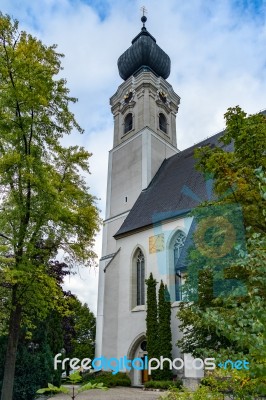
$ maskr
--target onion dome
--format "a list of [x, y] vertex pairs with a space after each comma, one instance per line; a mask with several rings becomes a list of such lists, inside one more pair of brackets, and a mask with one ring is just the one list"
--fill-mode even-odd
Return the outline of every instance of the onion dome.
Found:
[[144, 23], [140, 33], [132, 40], [132, 45], [119, 57], [118, 62], [119, 75], [120, 75], [122, 79], [127, 80], [132, 75], [137, 75], [141, 71], [152, 71], [156, 76], [160, 76], [167, 80], [170, 74], [170, 68], [171, 62], [169, 57], [156, 43], [155, 39], [147, 30], [145, 26], [146, 16], [142, 16], [141, 21]]

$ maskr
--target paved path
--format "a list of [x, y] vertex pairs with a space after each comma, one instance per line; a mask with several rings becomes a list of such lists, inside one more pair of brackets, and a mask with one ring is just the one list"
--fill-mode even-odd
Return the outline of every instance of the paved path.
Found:
[[[76, 400], [157, 400], [161, 396], [163, 392], [147, 391], [141, 389], [135, 388], [119, 387], [115, 387], [106, 391], [98, 390], [91, 390], [84, 392], [80, 393], [76, 398]], [[66, 400], [71, 398], [64, 394], [58, 394], [49, 399], [60, 400]]]

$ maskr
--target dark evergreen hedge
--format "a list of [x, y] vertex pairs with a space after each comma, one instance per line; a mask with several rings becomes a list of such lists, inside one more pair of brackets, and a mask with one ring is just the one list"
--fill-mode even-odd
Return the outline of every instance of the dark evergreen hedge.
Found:
[[[159, 328], [158, 323], [157, 302], [156, 287], [157, 283], [153, 276], [151, 272], [149, 277], [146, 281], [147, 289], [147, 305], [146, 326], [146, 330], [147, 350], [149, 359], [154, 358], [160, 358], [159, 341]], [[158, 377], [158, 370], [154, 370], [151, 374], [152, 378], [155, 379]]]
[[[167, 286], [161, 281], [159, 290], [158, 301], [158, 319], [159, 325], [158, 332], [159, 340], [160, 356], [172, 360], [172, 345], [171, 322], [171, 308], [170, 295]], [[165, 362], [163, 370], [158, 371], [158, 373], [160, 380], [172, 380], [172, 372], [169, 368], [169, 363]]]

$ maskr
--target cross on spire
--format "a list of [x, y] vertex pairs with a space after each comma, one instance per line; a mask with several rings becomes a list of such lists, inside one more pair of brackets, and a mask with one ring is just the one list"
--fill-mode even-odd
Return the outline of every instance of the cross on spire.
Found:
[[142, 11], [143, 15], [144, 17], [146, 13], [147, 14], [148, 11], [147, 10], [145, 6], [142, 6], [140, 10]]
[[142, 6], [140, 10], [141, 10], [143, 14], [141, 18], [142, 24], [143, 22], [143, 28], [141, 29], [145, 28], [144, 30], [146, 29], [145, 26], [145, 22], [147, 21], [147, 17], [144, 15], [147, 14], [147, 10], [145, 6]]

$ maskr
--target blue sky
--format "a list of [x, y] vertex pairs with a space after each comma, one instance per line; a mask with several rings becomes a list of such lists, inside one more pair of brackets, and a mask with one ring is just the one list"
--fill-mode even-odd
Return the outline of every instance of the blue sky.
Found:
[[[147, 28], [156, 39], [159, 46], [170, 56], [172, 64], [169, 82], [182, 100], [177, 118], [177, 138], [178, 146], [181, 150], [215, 133], [224, 127], [223, 115], [228, 107], [239, 105], [249, 114], [266, 108], [266, 0], [192, 0], [188, 1], [180, 0], [146, 0], [145, 5], [148, 10]], [[79, 102], [72, 107], [80, 125], [86, 130], [83, 136], [73, 134], [65, 140], [65, 144], [76, 143], [84, 146], [94, 154], [91, 160], [91, 175], [87, 178], [92, 191], [99, 199], [98, 204], [104, 217], [108, 151], [112, 148], [113, 122], [108, 101], [122, 82], [117, 70], [117, 58], [130, 46], [132, 38], [137, 35], [141, 27], [140, 19], [143, 0], [37, 0], [0, 0], [0, 10], [18, 19], [21, 28], [38, 37], [47, 45], [58, 44], [58, 51], [64, 53], [62, 76], [66, 78], [72, 95], [79, 98]], [[86, 271], [83, 269], [66, 284], [95, 311], [97, 294], [97, 270]], [[100, 235], [96, 242], [96, 251], [100, 256], [101, 250]]]

